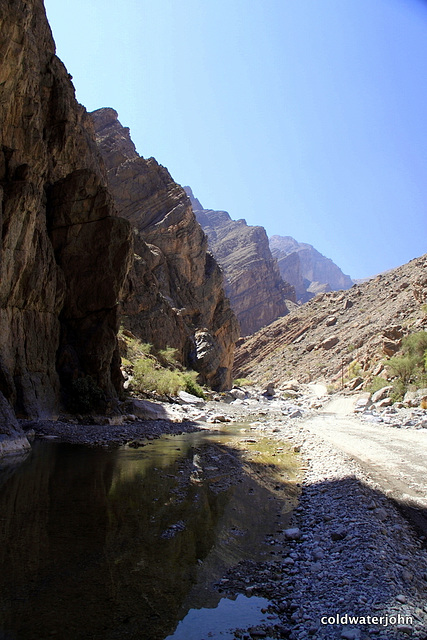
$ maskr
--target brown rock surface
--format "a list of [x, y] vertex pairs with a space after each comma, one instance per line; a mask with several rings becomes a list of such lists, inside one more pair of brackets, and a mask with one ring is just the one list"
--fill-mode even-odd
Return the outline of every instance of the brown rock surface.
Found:
[[191, 200], [197, 219], [208, 237], [210, 248], [225, 274], [226, 293], [239, 321], [242, 335], [249, 335], [281, 316], [285, 315], [289, 312], [285, 299], [295, 301], [295, 293], [293, 288], [281, 278], [276, 261], [271, 254], [265, 229], [260, 226], [248, 226], [244, 220], [232, 220], [227, 212], [203, 209], [189, 187], [184, 187]]
[[120, 214], [131, 222], [135, 239], [135, 263], [129, 279], [129, 295], [124, 307], [124, 325], [143, 341], [152, 343], [156, 348], [175, 347], [182, 363], [199, 371], [203, 382], [219, 390], [230, 387], [235, 340], [238, 336], [237, 322], [224, 293], [222, 272], [208, 250], [206, 237], [196, 220], [189, 200], [182, 188], [174, 182], [168, 171], [153, 158], [146, 159], [138, 155], [129, 135], [129, 130], [121, 125], [116, 112], [108, 107], [92, 113], [99, 148], [106, 164], [109, 184]]
[[[255, 334], [238, 342], [235, 361], [235, 376], [251, 378], [261, 383], [272, 382], [277, 385], [290, 378], [297, 378], [301, 383], [319, 379], [331, 383], [341, 383], [341, 374], [346, 378], [355, 378], [362, 371], [364, 383], [369, 384], [373, 375], [379, 375], [384, 369], [382, 362], [386, 354], [394, 355], [399, 348], [404, 335], [427, 328], [427, 318], [422, 301], [426, 299], [427, 283], [425, 276], [427, 265], [427, 254], [405, 265], [360, 285], [355, 285], [347, 292], [330, 292], [321, 294]], [[333, 316], [336, 320], [332, 326], [328, 320]]]
[[305, 302], [320, 293], [329, 291], [348, 290], [353, 284], [351, 278], [343, 273], [339, 267], [330, 259], [318, 252], [312, 245], [305, 243], [300, 243], [290, 236], [282, 236], [274, 235], [269, 240], [270, 248], [277, 261], [282, 278], [295, 287], [297, 301]]
[[129, 223], [116, 217], [105, 187], [106, 181], [93, 137], [91, 122], [82, 106], [76, 102], [70, 77], [60, 60], [55, 55], [55, 47], [41, 0], [13, 0], [0, 3], [1, 98], [0, 105], [1, 134], [0, 175], [2, 240], [0, 250], [0, 389], [8, 402], [23, 416], [51, 415], [57, 411], [61, 384], [81, 374], [90, 374], [108, 394], [114, 394], [120, 372], [116, 356], [116, 329], [118, 304], [130, 255], [131, 239]]

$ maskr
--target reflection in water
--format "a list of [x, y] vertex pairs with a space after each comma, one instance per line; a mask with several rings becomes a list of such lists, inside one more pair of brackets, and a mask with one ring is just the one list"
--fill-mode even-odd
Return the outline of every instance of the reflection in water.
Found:
[[160, 439], [140, 450], [126, 449], [108, 450], [36, 441], [31, 457], [12, 474], [8, 468], [0, 476], [0, 636], [18, 640], [40, 640], [55, 636], [61, 640], [100, 639], [110, 640], [127, 638], [161, 640], [172, 632], [191, 607], [215, 606], [221, 597], [211, 590], [212, 582], [219, 578], [225, 568], [248, 556], [255, 557], [260, 541], [275, 525], [277, 506], [270, 490], [241, 472], [241, 463], [218, 437], [204, 432]]
[[272, 624], [280, 620], [267, 614], [266, 610], [269, 605], [269, 601], [259, 597], [246, 597], [240, 594], [235, 600], [223, 598], [215, 609], [191, 609], [186, 616], [178, 625], [174, 633], [166, 638], [166, 640], [199, 640], [203, 638], [210, 638], [228, 640], [232, 640], [236, 637], [232, 629], [244, 628], [265, 623]]

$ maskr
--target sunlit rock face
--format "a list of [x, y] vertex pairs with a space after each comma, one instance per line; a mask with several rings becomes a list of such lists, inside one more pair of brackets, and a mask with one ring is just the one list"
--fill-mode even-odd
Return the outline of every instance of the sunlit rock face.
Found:
[[295, 287], [297, 301], [306, 302], [317, 294], [329, 291], [346, 290], [354, 286], [350, 276], [344, 274], [341, 270], [331, 259], [327, 258], [317, 251], [312, 245], [305, 243], [300, 243], [290, 236], [280, 236], [276, 235], [269, 238], [270, 248], [273, 255], [277, 260], [281, 276]]
[[286, 299], [295, 300], [294, 288], [282, 279], [277, 264], [270, 251], [267, 235], [263, 227], [247, 225], [245, 220], [232, 220], [228, 212], [203, 209], [202, 205], [194, 196], [190, 187], [184, 187], [191, 200], [197, 219], [208, 237], [209, 246], [224, 272], [226, 280], [226, 293], [230, 300], [231, 305], [238, 318], [243, 336], [249, 335], [289, 312], [286, 303]]
[[106, 189], [106, 178], [94, 140], [91, 121], [83, 107], [76, 102], [72, 83], [64, 66], [55, 55], [55, 47], [41, 0], [15, 0], [0, 3], [0, 81], [2, 94], [0, 117], [2, 137], [0, 151], [0, 178], [2, 238], [0, 248], [0, 390], [9, 405], [21, 416], [45, 416], [57, 413], [61, 388], [79, 375], [89, 374], [108, 395], [115, 395], [120, 374], [116, 348], [117, 311], [132, 253], [130, 224], [116, 216], [111, 199]]
[[108, 183], [120, 215], [130, 221], [134, 231], [135, 251], [134, 266], [129, 276], [127, 300], [124, 305], [123, 324], [142, 340], [154, 344], [156, 348], [174, 347], [177, 351], [181, 362], [198, 370], [202, 381], [215, 389], [221, 390], [230, 387], [235, 342], [238, 336], [238, 325], [224, 292], [222, 272], [208, 249], [206, 237], [196, 220], [189, 200], [183, 189], [173, 180], [168, 171], [153, 158], [146, 159], [138, 155], [129, 134], [129, 129], [120, 125], [117, 112], [110, 108], [103, 108], [92, 113], [98, 145], [107, 169]]

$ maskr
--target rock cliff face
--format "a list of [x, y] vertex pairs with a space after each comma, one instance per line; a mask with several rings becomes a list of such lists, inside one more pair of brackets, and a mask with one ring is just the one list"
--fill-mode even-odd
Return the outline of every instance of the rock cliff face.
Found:
[[152, 158], [146, 159], [138, 155], [129, 134], [129, 129], [122, 126], [115, 111], [105, 107], [92, 113], [98, 145], [107, 167], [108, 182], [120, 215], [129, 220], [134, 230], [135, 246], [135, 259], [128, 286], [128, 298], [124, 305], [124, 325], [144, 341], [152, 343], [157, 348], [173, 347], [178, 351], [182, 363], [199, 371], [203, 381], [216, 389], [221, 390], [230, 387], [235, 342], [238, 336], [238, 324], [224, 293], [222, 272], [208, 249], [206, 237], [196, 220], [190, 202], [183, 189], [173, 181], [168, 171]]
[[[55, 55], [55, 47], [46, 18], [42, 0], [6, 0], [0, 4], [0, 49], [1, 53], [0, 82], [2, 98], [0, 102], [1, 141], [0, 154], [0, 220], [2, 231], [0, 252], [0, 422], [9, 422], [11, 407], [21, 416], [49, 416], [57, 411], [60, 391], [78, 376], [89, 374], [108, 395], [114, 395], [120, 383], [120, 375], [116, 335], [118, 307], [131, 257], [131, 230], [128, 222], [116, 216], [96, 147], [91, 122], [83, 107], [76, 102], [70, 77], [60, 60]], [[16, 436], [8, 426], [2, 426], [3, 437]]]
[[245, 220], [232, 220], [227, 212], [203, 209], [189, 187], [184, 187], [191, 200], [197, 219], [208, 237], [210, 248], [225, 274], [227, 295], [240, 323], [242, 336], [249, 335], [278, 318], [287, 314], [286, 298], [295, 302], [294, 288], [282, 280], [275, 260], [271, 254], [266, 233], [263, 227], [247, 225]]
[[277, 260], [282, 278], [292, 284], [295, 288], [297, 300], [301, 302], [305, 302], [321, 292], [346, 290], [352, 287], [353, 282], [349, 276], [344, 274], [341, 270], [333, 261], [319, 253], [313, 246], [305, 243], [300, 243], [290, 236], [276, 236], [271, 237], [269, 241], [272, 254]]

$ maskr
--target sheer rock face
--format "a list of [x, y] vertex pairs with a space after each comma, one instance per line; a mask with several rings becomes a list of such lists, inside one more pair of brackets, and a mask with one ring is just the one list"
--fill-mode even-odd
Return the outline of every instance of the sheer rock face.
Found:
[[131, 257], [131, 233], [129, 223], [116, 217], [95, 143], [91, 121], [83, 107], [76, 102], [70, 77], [60, 60], [55, 55], [55, 47], [41, 0], [6, 0], [0, 4], [0, 49], [1, 53], [0, 82], [2, 97], [0, 104], [1, 139], [0, 156], [0, 220], [2, 231], [0, 250], [0, 389], [5, 402], [21, 415], [33, 417], [51, 415], [57, 411], [61, 386], [80, 374], [90, 374], [107, 393], [114, 395], [120, 372], [116, 355], [117, 309]]
[[349, 290], [354, 284], [350, 277], [344, 274], [338, 266], [330, 259], [319, 253], [313, 246], [306, 243], [300, 243], [290, 236], [271, 236], [269, 241], [272, 254], [277, 260], [281, 276], [295, 287], [297, 300], [304, 303], [319, 293], [330, 291]]
[[198, 370], [203, 381], [217, 390], [230, 387], [235, 342], [238, 336], [237, 322], [224, 293], [222, 272], [208, 250], [206, 237], [194, 216], [190, 202], [183, 189], [173, 181], [168, 171], [152, 158], [146, 159], [138, 155], [129, 135], [129, 129], [122, 126], [115, 111], [106, 107], [92, 113], [98, 145], [107, 168], [108, 182], [120, 215], [129, 220], [134, 230], [135, 258], [128, 285], [128, 297], [124, 307], [124, 325], [144, 341], [152, 343], [157, 348], [173, 347], [178, 351], [181, 362]]
[[233, 221], [227, 212], [203, 209], [199, 201], [194, 197], [190, 188], [184, 187], [191, 200], [197, 219], [208, 237], [210, 247], [216, 259], [224, 271], [226, 282], [226, 293], [240, 323], [242, 336], [249, 335], [289, 312], [285, 300], [295, 300], [295, 291], [280, 275], [276, 261], [271, 254], [265, 229], [259, 226], [248, 226], [244, 220]]

